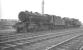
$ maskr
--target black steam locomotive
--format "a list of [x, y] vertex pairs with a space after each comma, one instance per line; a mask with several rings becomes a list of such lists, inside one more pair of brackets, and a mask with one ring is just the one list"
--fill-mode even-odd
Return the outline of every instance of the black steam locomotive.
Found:
[[36, 31], [49, 30], [58, 29], [62, 29], [74, 27], [80, 27], [81, 26], [81, 22], [77, 19], [64, 17], [65, 18], [61, 18], [60, 16], [45, 14], [41, 14], [37, 12], [33, 13], [34, 12], [22, 11], [21, 11], [18, 16], [18, 17], [20, 21], [21, 22], [19, 22], [15, 24], [15, 28], [17, 29], [17, 32], [32, 32]]

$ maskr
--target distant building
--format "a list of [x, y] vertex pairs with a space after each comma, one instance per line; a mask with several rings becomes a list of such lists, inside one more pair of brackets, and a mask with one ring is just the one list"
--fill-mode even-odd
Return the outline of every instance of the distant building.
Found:
[[9, 29], [14, 28], [12, 26], [19, 21], [15, 20], [7, 19], [0, 19], [0, 29]]

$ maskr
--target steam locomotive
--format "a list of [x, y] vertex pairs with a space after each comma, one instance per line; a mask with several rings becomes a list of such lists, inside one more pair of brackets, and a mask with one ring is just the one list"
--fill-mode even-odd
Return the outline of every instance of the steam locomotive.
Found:
[[41, 14], [37, 12], [33, 13], [34, 12], [25, 11], [21, 11], [18, 16], [18, 17], [20, 21], [20, 22], [17, 23], [13, 26], [16, 28], [17, 32], [29, 32], [40, 31], [47, 30], [60, 29], [70, 28], [75, 27], [80, 27], [81, 26], [81, 22], [77, 19], [64, 17], [65, 18], [61, 18], [60, 16], [45, 14]]

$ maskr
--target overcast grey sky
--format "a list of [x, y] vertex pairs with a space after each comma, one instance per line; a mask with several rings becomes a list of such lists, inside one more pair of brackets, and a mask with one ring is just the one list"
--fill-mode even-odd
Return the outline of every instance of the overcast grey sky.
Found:
[[[83, 0], [45, 0], [45, 13], [50, 14], [52, 14], [63, 17], [67, 17], [74, 18], [79, 19], [81, 19], [79, 20], [83, 22]], [[26, 10], [30, 11], [37, 12], [41, 13], [41, 6], [42, 0], [1, 0], [1, 8], [2, 12], [0, 13], [2, 13], [2, 17], [0, 18], [13, 19], [18, 19], [18, 13], [21, 11], [25, 11]]]

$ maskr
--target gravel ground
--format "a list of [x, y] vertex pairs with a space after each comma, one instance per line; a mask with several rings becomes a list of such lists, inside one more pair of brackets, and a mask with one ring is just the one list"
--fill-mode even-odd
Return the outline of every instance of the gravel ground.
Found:
[[79, 33], [80, 34], [76, 33], [69, 35], [56, 38], [53, 38], [48, 40], [42, 41], [32, 44], [28, 45], [26, 44], [22, 46], [14, 48], [16, 49], [14, 50], [44, 50], [49, 47], [50, 47], [55, 44], [55, 45], [59, 43], [65, 42], [65, 41], [78, 36], [83, 34], [79, 32]]

